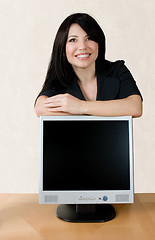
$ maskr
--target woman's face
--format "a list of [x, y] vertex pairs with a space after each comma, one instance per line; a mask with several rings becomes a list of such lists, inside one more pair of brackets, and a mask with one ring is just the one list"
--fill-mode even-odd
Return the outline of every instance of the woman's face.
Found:
[[94, 65], [96, 60], [98, 56], [98, 43], [97, 43], [89, 38], [88, 34], [77, 24], [72, 24], [69, 31], [66, 44], [66, 54], [68, 61], [73, 67], [73, 69], [79, 68], [83, 68], [84, 69], [89, 67], [92, 65]]

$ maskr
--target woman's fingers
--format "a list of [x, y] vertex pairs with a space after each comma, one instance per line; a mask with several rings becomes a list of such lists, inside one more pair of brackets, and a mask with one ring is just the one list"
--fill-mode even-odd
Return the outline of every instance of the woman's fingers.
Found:
[[71, 95], [67, 93], [66, 94], [62, 94], [56, 95], [47, 99], [44, 103], [44, 106], [49, 109], [47, 110], [52, 112], [57, 111], [66, 112], [72, 114], [83, 114], [82, 107], [81, 109], [82, 103], [82, 101]]
[[51, 107], [51, 108], [54, 107], [61, 106], [61, 102], [59, 101], [52, 101], [54, 102], [44, 103], [44, 106], [48, 108]]

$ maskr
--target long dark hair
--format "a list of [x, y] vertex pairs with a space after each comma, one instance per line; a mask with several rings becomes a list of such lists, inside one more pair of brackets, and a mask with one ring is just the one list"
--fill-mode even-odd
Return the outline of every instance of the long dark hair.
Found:
[[69, 16], [64, 20], [60, 26], [56, 35], [55, 40], [53, 45], [53, 49], [45, 81], [42, 89], [41, 92], [46, 91], [44, 90], [59, 88], [68, 87], [72, 81], [75, 76], [75, 73], [71, 65], [68, 61], [66, 55], [66, 45], [68, 34], [70, 27], [73, 23], [76, 23], [80, 25], [82, 29], [86, 32], [91, 39], [98, 43], [99, 49], [98, 58], [97, 56], [96, 63], [96, 68], [99, 72], [102, 69], [105, 58], [105, 36], [101, 28], [96, 21], [96, 20], [89, 15], [85, 13], [77, 13]]

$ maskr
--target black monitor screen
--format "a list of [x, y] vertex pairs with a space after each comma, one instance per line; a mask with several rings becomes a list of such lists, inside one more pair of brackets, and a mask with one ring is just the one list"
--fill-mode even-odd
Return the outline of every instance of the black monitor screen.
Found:
[[124, 120], [116, 121], [76, 121], [57, 121], [44, 121], [43, 124], [43, 190], [47, 191], [84, 190], [130, 190], [129, 157], [129, 130], [128, 121]]

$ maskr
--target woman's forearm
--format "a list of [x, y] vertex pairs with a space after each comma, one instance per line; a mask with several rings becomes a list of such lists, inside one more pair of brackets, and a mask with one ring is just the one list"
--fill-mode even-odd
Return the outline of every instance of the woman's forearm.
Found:
[[105, 101], [86, 101], [80, 100], [76, 98], [69, 94], [62, 94], [51, 97], [41, 96], [37, 99], [37, 101], [35, 106], [35, 110], [38, 117], [44, 115], [86, 115], [107, 116], [125, 116], [140, 117], [142, 114], [142, 100], [140, 96], [138, 95], [132, 95], [126, 98], [122, 99], [113, 100]]
[[142, 114], [142, 101], [140, 96], [136, 95], [132, 95], [124, 99], [113, 100], [105, 101], [87, 101], [83, 102], [83, 112], [84, 114], [100, 116], [122, 116], [129, 115], [133, 117], [140, 117]]

